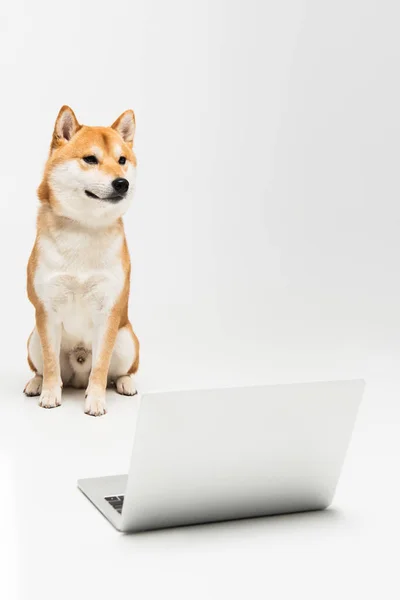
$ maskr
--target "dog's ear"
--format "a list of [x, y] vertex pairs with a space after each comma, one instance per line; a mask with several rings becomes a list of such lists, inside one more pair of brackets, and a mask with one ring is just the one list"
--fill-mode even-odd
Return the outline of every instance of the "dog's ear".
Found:
[[81, 126], [78, 122], [74, 113], [70, 107], [64, 105], [60, 110], [56, 120], [52, 138], [51, 151], [63, 145], [69, 141], [81, 127]]
[[117, 120], [110, 126], [119, 133], [126, 144], [133, 145], [133, 141], [136, 127], [135, 116], [133, 110], [127, 110], [119, 116]]

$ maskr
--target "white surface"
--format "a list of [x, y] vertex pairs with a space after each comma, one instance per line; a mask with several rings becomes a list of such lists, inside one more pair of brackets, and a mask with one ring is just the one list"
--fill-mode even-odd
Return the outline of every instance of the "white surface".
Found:
[[[397, 539], [400, 523], [398, 504], [398, 466], [399, 462], [398, 412], [386, 413], [387, 422], [380, 421], [378, 403], [400, 394], [398, 383], [387, 389], [381, 381], [371, 382], [359, 414], [356, 429], [332, 509], [326, 512], [283, 517], [273, 517], [221, 524], [200, 526], [125, 536], [118, 533], [76, 488], [76, 478], [125, 472], [128, 467], [132, 441], [131, 429], [137, 400], [113, 396], [109, 398], [109, 414], [100, 419], [83, 415], [83, 396], [70, 391], [61, 409], [41, 410], [34, 399], [24, 399], [21, 394], [24, 377], [9, 374], [2, 377], [0, 457], [17, 460], [15, 475], [7, 483], [7, 506], [11, 512], [5, 520], [6, 532], [18, 531], [18, 572], [21, 600], [89, 597], [105, 599], [126, 593], [145, 599], [166, 598], [177, 599], [264, 598], [272, 595], [279, 598], [305, 597], [314, 599], [325, 598], [356, 598], [370, 593], [374, 597], [397, 598], [399, 593]], [[17, 493], [18, 523], [13, 509], [15, 484]], [[4, 543], [11, 538], [1, 536]]]
[[[101, 599], [127, 591], [128, 582], [141, 598], [176, 598], [293, 597], [347, 597], [366, 591], [385, 598], [398, 597], [397, 561], [399, 441], [400, 290], [399, 179], [400, 79], [399, 3], [388, 0], [281, 0], [138, 1], [102, 2], [70, 0], [65, 6], [49, 0], [18, 1], [1, 3], [0, 79], [2, 83], [0, 165], [1, 216], [0, 225], [2, 366], [0, 435], [2, 474], [14, 474], [13, 460], [18, 456], [17, 478], [5, 479], [7, 516], [1, 526], [7, 569], [0, 585], [12, 583], [16, 569], [27, 600], [92, 596]], [[338, 512], [176, 531], [133, 538], [118, 536], [75, 490], [75, 478], [125, 470], [131, 445], [128, 418], [132, 400], [120, 398], [110, 402], [109, 416], [96, 421], [84, 417], [80, 406], [70, 401], [54, 413], [37, 410], [35, 402], [21, 399], [20, 391], [26, 381], [25, 344], [34, 319], [25, 294], [25, 265], [33, 242], [36, 205], [35, 196], [58, 108], [68, 102], [84, 124], [110, 124], [124, 109], [133, 107], [137, 116], [138, 187], [136, 201], [125, 222], [133, 259], [132, 320], [142, 343], [141, 381], [149, 389], [205, 387], [364, 376], [370, 389], [337, 498]], [[19, 554], [15, 565], [15, 511], [10, 496], [18, 486]], [[39, 499], [41, 491], [52, 491], [56, 498]], [[24, 511], [24, 493], [34, 498]]]

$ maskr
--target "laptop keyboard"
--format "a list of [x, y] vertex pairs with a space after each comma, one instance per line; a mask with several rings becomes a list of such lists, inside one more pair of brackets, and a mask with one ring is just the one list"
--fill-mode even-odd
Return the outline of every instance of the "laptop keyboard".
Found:
[[124, 495], [119, 495], [121, 496], [113, 496], [105, 497], [105, 499], [117, 512], [121, 514], [124, 500]]

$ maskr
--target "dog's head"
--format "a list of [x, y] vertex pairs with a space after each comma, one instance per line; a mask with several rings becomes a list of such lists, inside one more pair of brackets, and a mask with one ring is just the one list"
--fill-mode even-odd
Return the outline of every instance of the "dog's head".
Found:
[[39, 199], [43, 202], [48, 202], [58, 215], [67, 217], [87, 226], [94, 227], [107, 226], [122, 216], [126, 211], [132, 198], [135, 187], [136, 171], [136, 158], [132, 148], [135, 129], [135, 117], [132, 110], [127, 110], [109, 127], [93, 127], [80, 125], [77, 120], [73, 111], [67, 106], [62, 106], [55, 124], [49, 157], [42, 182], [38, 191]]

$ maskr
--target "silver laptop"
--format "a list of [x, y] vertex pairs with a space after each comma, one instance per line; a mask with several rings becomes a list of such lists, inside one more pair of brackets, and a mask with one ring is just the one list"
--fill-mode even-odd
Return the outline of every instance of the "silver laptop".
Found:
[[140, 401], [129, 474], [78, 480], [79, 488], [105, 517], [121, 532], [136, 531], [199, 523], [302, 511], [324, 509], [331, 503], [354, 425], [357, 410], [363, 394], [364, 382], [359, 380], [222, 389], [143, 394]]

